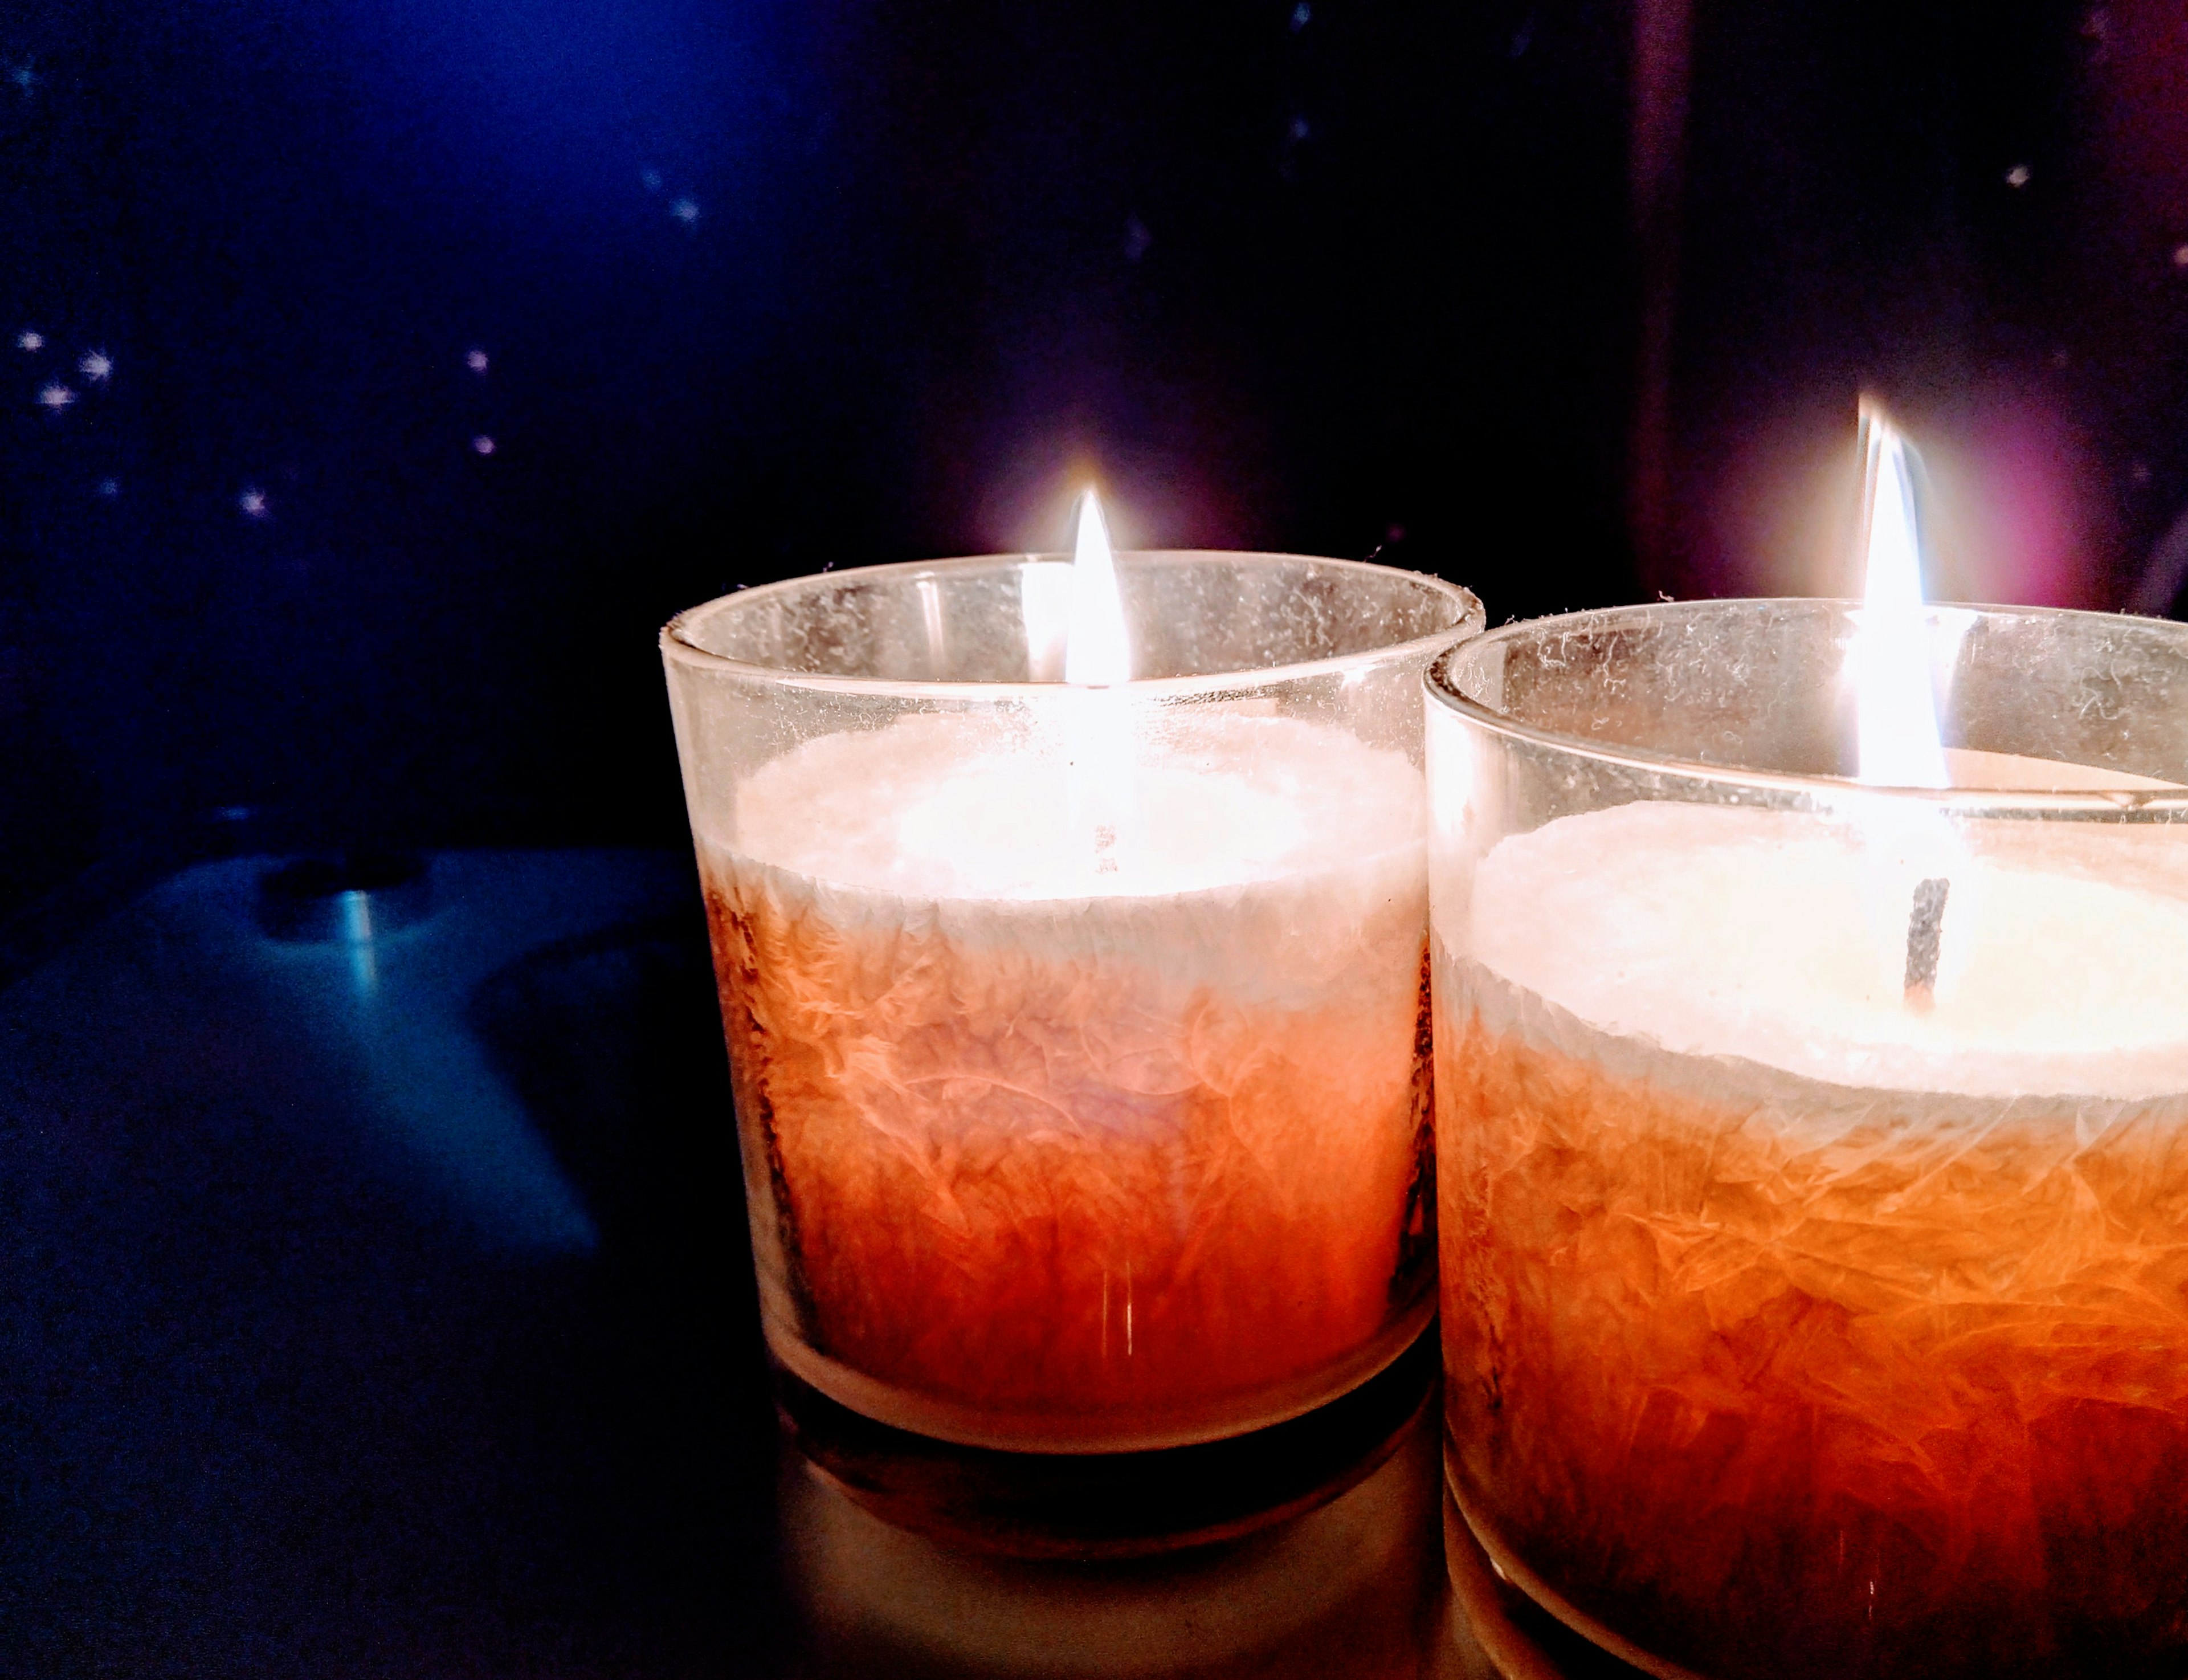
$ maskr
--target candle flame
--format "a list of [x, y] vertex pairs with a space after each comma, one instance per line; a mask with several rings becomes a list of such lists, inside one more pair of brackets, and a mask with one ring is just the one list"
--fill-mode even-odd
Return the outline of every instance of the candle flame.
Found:
[[1082, 686], [1112, 686], [1131, 680], [1131, 657], [1109, 536], [1095, 491], [1090, 488], [1080, 499], [1072, 576], [1071, 603], [1064, 676], [1066, 682]]
[[[1857, 690], [1858, 781], [1883, 788], [1942, 788], [1953, 785], [1940, 734], [1933, 685], [1931, 626], [1924, 602], [1914, 485], [1917, 459], [1904, 437], [1875, 402], [1864, 397], [1859, 412], [1864, 472], [1864, 596], [1848, 656]], [[1948, 899], [1962, 860], [1955, 837], [1941, 814], [1926, 803], [1894, 802], [1854, 812], [1865, 841], [1868, 912], [1880, 956], [1878, 989], [1896, 989], [1908, 1009], [1926, 1014], [1949, 989], [1965, 942], [1949, 939], [1944, 923]]]
[[1119, 845], [1129, 846], [1133, 801], [1134, 735], [1127, 694], [1102, 692], [1129, 683], [1131, 674], [1131, 651], [1118, 585], [1113, 550], [1097, 496], [1090, 488], [1081, 497], [1070, 583], [1070, 606], [1064, 662], [1068, 818], [1077, 848], [1097, 877], [1120, 872]]
[[1931, 680], [1928, 627], [1922, 590], [1919, 528], [1914, 496], [1914, 456], [1903, 435], [1875, 401], [1864, 397], [1860, 409], [1865, 471], [1864, 600], [1852, 649], [1858, 696], [1858, 780], [1885, 786], [1944, 787], [1950, 783], [1942, 746]]

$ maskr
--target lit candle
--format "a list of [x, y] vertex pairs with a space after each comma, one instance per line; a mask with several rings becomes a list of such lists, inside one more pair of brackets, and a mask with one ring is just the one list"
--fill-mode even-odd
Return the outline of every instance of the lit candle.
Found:
[[[1424, 961], [1427, 916], [1418, 683], [1428, 655], [1479, 622], [1470, 596], [1431, 580], [1343, 562], [1218, 554], [1114, 556], [1090, 505], [1074, 565], [1011, 556], [802, 580], [697, 608], [663, 635], [736, 1080], [764, 1322], [772, 1349], [794, 1374], [867, 1416], [944, 1438], [1030, 1451], [1116, 1451], [1232, 1435], [1307, 1409], [1360, 1383], [1404, 1349], [1432, 1312], [1433, 1170], [1427, 1126]], [[1054, 668], [1062, 602], [1064, 683], [1021, 680]]]
[[[1642, 609], [1516, 628], [1458, 651], [1432, 685], [1430, 749], [1435, 803], [1436, 1029], [1449, 1469], [1469, 1523], [1508, 1575], [1594, 1638], [1656, 1672], [1737, 1676], [2089, 1674], [2178, 1667], [2188, 1647], [2188, 802], [2164, 775], [2188, 768], [2188, 640], [2179, 627], [2085, 615], [1927, 611], [1920, 606], [1904, 451], [1879, 430], [1867, 605], [1751, 601]], [[1824, 775], [1842, 695], [1849, 678], [1864, 787]], [[1966, 744], [1941, 748], [1931, 671], [1953, 674], [1945, 720]]]

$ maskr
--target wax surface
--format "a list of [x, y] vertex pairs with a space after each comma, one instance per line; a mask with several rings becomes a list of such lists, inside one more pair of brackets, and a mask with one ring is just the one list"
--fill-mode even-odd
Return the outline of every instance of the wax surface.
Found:
[[1861, 871], [1843, 836], [1779, 814], [1648, 805], [1554, 823], [1490, 853], [1466, 916], [1441, 916], [1435, 980], [1446, 1391], [1457, 1491], [1489, 1542], [1582, 1615], [1685, 1670], [1750, 1680], [1917, 1673], [1965, 1678], [2178, 1674], [2188, 1663], [2188, 1082], [2179, 1075], [2184, 994], [2165, 948], [2178, 939], [2183, 843], [2164, 830], [2051, 823], [1986, 837], [1954, 878], [1986, 884], [2000, 922], [1960, 935], [2018, 978], [1939, 995], [1934, 1018], [1914, 1018], [1859, 958]]
[[1077, 843], [1064, 770], [1032, 744], [952, 718], [916, 717], [869, 734], [823, 738], [767, 765], [738, 791], [735, 847], [702, 846], [770, 1339], [800, 1373], [859, 1408], [926, 1432], [1028, 1449], [1080, 1450], [1204, 1438], [1274, 1420], [1343, 1391], [1401, 1347], [1430, 1310], [1433, 1207], [1424, 961], [1427, 912], [1418, 772], [1339, 733], [1280, 718], [1218, 719], [1172, 736], [1187, 750], [1137, 775], [1127, 812], [1147, 827], [1114, 848], [1116, 871], [1050, 848]]
[[[1289, 718], [1201, 713], [1163, 719], [1110, 709], [1112, 693], [1058, 693], [1056, 718], [1005, 724], [992, 713], [904, 715], [883, 730], [821, 736], [764, 764], [739, 788], [732, 850], [826, 882], [923, 899], [1033, 899], [1172, 894], [1274, 880], [1418, 846], [1422, 793], [1419, 775], [1399, 753], [1373, 749], [1344, 731]], [[1116, 831], [1113, 847], [1094, 856], [1074, 815], [1074, 748], [1104, 785], [1081, 789], [1080, 807], [1099, 799]]]
[[[1476, 874], [1467, 943], [1479, 961], [1591, 1024], [1688, 1055], [1738, 1057], [1830, 1082], [1924, 1091], [2135, 1097], [2188, 1088], [2188, 840], [2161, 827], [2027, 823], [1977, 825], [1951, 845], [1926, 836], [1925, 863], [1896, 869], [1856, 824], [1790, 813], [1643, 801], [1563, 819], [1493, 848]], [[1951, 879], [1934, 1009], [1909, 1010], [1902, 989], [1907, 895], [1918, 876], [1937, 872]]]

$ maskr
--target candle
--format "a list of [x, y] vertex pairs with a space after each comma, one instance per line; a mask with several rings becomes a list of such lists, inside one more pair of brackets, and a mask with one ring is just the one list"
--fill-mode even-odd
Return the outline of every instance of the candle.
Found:
[[[764, 1324], [772, 1351], [798, 1377], [869, 1417], [946, 1439], [1029, 1451], [1113, 1451], [1214, 1438], [1290, 1417], [1355, 1386], [1403, 1350], [1432, 1312], [1433, 1183], [1425, 1086], [1425, 865], [1417, 688], [1420, 667], [1479, 612], [1461, 590], [1384, 569], [1275, 555], [1116, 555], [1119, 589], [1087, 592], [1085, 567], [1015, 556], [843, 574], [746, 593], [685, 616], [664, 637], [732, 1053]], [[1071, 601], [1065, 661], [1081, 684], [995, 680], [1053, 668], [1057, 600]], [[836, 669], [800, 672], [781, 649], [825, 646]], [[1086, 686], [1088, 639], [1108, 650]]]
[[1447, 1271], [1467, 1309], [1447, 1316], [1447, 1384], [1461, 1492], [1496, 1544], [1536, 1564], [1579, 1615], [1701, 1673], [2069, 1672], [2080, 1661], [2176, 1642], [2181, 1504], [2188, 1490], [2188, 848], [2163, 829], [2003, 836], [1971, 855], [1949, 899], [1965, 922], [1962, 972], [1926, 1015], [1910, 1012], [1868, 946], [1858, 841], [1807, 815], [1641, 802], [1561, 819], [1497, 848], [1477, 875], [1469, 957], [1446, 956], [1439, 1034]]
[[[1883, 714], [1858, 705], [1861, 770], [1888, 757], [1893, 787], [1831, 778], [1835, 743], [1880, 635], [1871, 603], [1731, 602], [1633, 609], [1516, 628], [1459, 650], [1431, 679], [1437, 1075], [1449, 1472], [1467, 1520], [1508, 1576], [1593, 1638], [1656, 1672], [1735, 1676], [2093, 1674], [2174, 1670], [2188, 1651], [2188, 798], [2172, 781], [2188, 763], [2188, 635], [2180, 627], [2089, 615], [1909, 608], [1922, 682], [1899, 685], [1913, 746], [1879, 747]], [[1921, 741], [1935, 668], [1948, 674], [1943, 735]]]

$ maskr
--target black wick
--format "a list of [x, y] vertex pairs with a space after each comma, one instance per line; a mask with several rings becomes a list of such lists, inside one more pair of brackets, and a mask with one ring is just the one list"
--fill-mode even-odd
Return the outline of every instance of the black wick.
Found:
[[1904, 995], [1909, 1005], [1926, 1010], [1934, 1003], [1934, 990], [1939, 961], [1943, 918], [1951, 884], [1947, 877], [1932, 877], [1921, 880], [1914, 888], [1908, 926], [1904, 977]]

